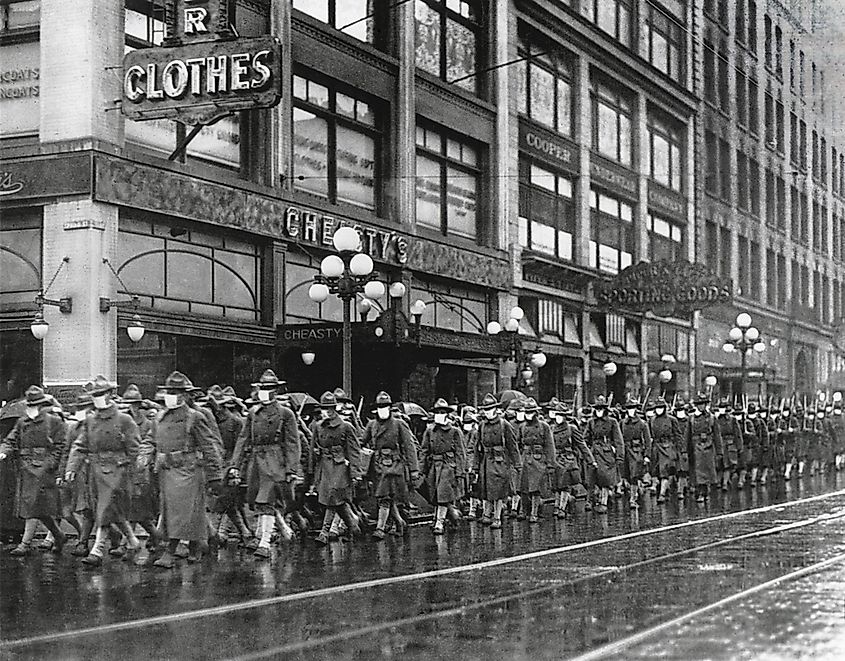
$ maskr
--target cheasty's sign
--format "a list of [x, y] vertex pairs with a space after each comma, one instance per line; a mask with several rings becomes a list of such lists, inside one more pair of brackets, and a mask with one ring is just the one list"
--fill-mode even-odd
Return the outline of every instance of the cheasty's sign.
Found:
[[606, 308], [642, 312], [651, 311], [663, 315], [685, 315], [714, 304], [730, 302], [732, 295], [732, 282], [714, 275], [705, 265], [681, 260], [675, 261], [640, 262], [623, 270], [611, 281], [597, 283], [594, 289], [597, 302]]
[[124, 59], [123, 98], [122, 111], [129, 119], [138, 120], [169, 118], [191, 125], [209, 124], [223, 116], [241, 110], [275, 106], [280, 98], [280, 43], [276, 38], [268, 36], [245, 38], [235, 38], [231, 23], [234, 19], [234, 0], [172, 0], [166, 5], [165, 22], [168, 36], [161, 47], [140, 49], [128, 53]]

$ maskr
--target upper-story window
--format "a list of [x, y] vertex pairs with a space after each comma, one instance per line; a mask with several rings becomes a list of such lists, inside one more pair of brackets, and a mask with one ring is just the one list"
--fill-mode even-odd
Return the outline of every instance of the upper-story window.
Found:
[[630, 167], [632, 159], [632, 100], [630, 95], [595, 79], [591, 85], [591, 98], [593, 131], [592, 146], [599, 153]]
[[674, 261], [684, 258], [684, 230], [681, 224], [667, 220], [649, 213], [647, 217], [649, 258], [653, 261], [667, 260]]
[[653, 66], [677, 82], [683, 83], [684, 61], [684, 29], [677, 19], [663, 9], [653, 4], [647, 4], [646, 9], [646, 20], [644, 26], [648, 60]]
[[480, 186], [480, 161], [478, 148], [456, 134], [432, 127], [418, 125], [416, 132], [416, 218], [418, 224], [435, 229], [444, 234], [449, 234], [475, 239], [478, 233]]
[[40, 14], [41, 4], [40, 0], [10, 0], [12, 1], [0, 4], [0, 33], [4, 33], [10, 31], [38, 27], [40, 23]]
[[376, 4], [375, 0], [292, 0], [293, 9], [299, 10], [347, 34], [365, 42], [372, 43], [376, 42]]
[[481, 39], [481, 3], [477, 0], [415, 0], [415, 37], [417, 66], [447, 82], [452, 82], [469, 91], [477, 92], [479, 77], [475, 75], [479, 68], [479, 46]]
[[[572, 64], [567, 58], [549, 53], [533, 44], [521, 43], [519, 56], [528, 59], [518, 64], [520, 85], [519, 96], [519, 111], [546, 126], [564, 135], [572, 135], [572, 113], [573, 101]], [[542, 51], [544, 55], [532, 55]]]
[[165, 37], [164, 4], [161, 0], [125, 0], [125, 26], [126, 44], [133, 49], [160, 45]]
[[599, 28], [619, 41], [626, 46], [631, 46], [632, 19], [631, 0], [581, 0], [581, 12], [587, 19], [596, 24]]
[[575, 234], [575, 210], [573, 202], [573, 184], [570, 178], [553, 172], [537, 165], [526, 159], [521, 159], [519, 167], [520, 192], [519, 201], [519, 231], [520, 245], [568, 261], [573, 260], [573, 238]]
[[783, 80], [783, 74], [782, 70], [783, 64], [783, 36], [782, 29], [776, 25], [774, 35], [775, 33], [775, 75], [779, 80]]
[[633, 210], [631, 204], [592, 188], [590, 194], [590, 205], [592, 213], [589, 266], [611, 274], [615, 274], [631, 265], [634, 252], [634, 239]]
[[647, 170], [650, 177], [657, 182], [674, 190], [681, 191], [683, 187], [684, 129], [682, 125], [659, 113], [652, 111], [648, 115], [648, 134], [646, 155], [648, 159]]
[[332, 82], [295, 75], [293, 79], [293, 183], [295, 188], [326, 198], [330, 201], [346, 203], [378, 211], [381, 149], [382, 138], [380, 116], [371, 102], [362, 98], [359, 93], [338, 87]]

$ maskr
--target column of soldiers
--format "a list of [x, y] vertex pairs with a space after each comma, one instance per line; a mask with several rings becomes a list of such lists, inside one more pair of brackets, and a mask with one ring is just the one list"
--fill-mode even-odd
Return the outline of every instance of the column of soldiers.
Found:
[[433, 509], [431, 532], [440, 536], [465, 517], [498, 530], [506, 517], [538, 524], [548, 503], [551, 517], [563, 520], [585, 510], [604, 515], [617, 499], [635, 511], [652, 495], [658, 504], [689, 498], [704, 504], [719, 490], [744, 489], [845, 467], [845, 421], [841, 399], [812, 405], [715, 402], [702, 393], [690, 400], [629, 401], [613, 407], [603, 395], [579, 411], [556, 399], [541, 405], [532, 398], [503, 401], [488, 393], [477, 409], [435, 400], [427, 424], [415, 425], [385, 391], [377, 394], [366, 423], [343, 389], [324, 392], [315, 408], [296, 407], [275, 373], [267, 369], [253, 385], [251, 397], [242, 402], [231, 387], [197, 388], [183, 373], [173, 372], [150, 401], [132, 384], [118, 398], [116, 385], [100, 375], [84, 386], [67, 412], [37, 385], [26, 390], [23, 415], [0, 445], [0, 460], [14, 461], [17, 475], [16, 512], [25, 522], [23, 537], [11, 555], [30, 555], [39, 524], [48, 530], [40, 548], [60, 553], [67, 540], [62, 523], [77, 533], [73, 552], [88, 567], [99, 567], [107, 556], [134, 558], [140, 549], [138, 527], [147, 535], [148, 562], [162, 569], [172, 569], [179, 558], [198, 563], [212, 548], [234, 541], [260, 561], [270, 558], [274, 542], [315, 533], [314, 542], [324, 545], [341, 536], [354, 540], [368, 530], [375, 541], [406, 533], [408, 516], [426, 500]]

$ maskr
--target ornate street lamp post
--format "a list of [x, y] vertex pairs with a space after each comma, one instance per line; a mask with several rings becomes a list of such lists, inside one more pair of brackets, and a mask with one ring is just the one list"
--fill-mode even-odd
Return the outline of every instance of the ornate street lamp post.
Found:
[[736, 325], [729, 331], [729, 338], [723, 345], [723, 350], [727, 353], [740, 352], [741, 362], [741, 395], [745, 394], [747, 375], [747, 356], [751, 350], [761, 354], [765, 349], [765, 344], [760, 336], [759, 330], [752, 325], [752, 317], [747, 313], [743, 312], [736, 317]]
[[357, 294], [362, 293], [369, 299], [377, 299], [385, 294], [384, 284], [373, 279], [373, 260], [367, 255], [360, 252], [360, 238], [358, 232], [350, 227], [341, 227], [333, 234], [333, 245], [339, 255], [329, 255], [322, 260], [320, 267], [320, 275], [315, 276], [308, 293], [311, 300], [318, 303], [325, 302], [330, 294], [335, 294], [341, 299], [343, 312], [342, 325], [342, 387], [348, 393], [352, 393], [352, 380], [351, 357], [352, 350], [351, 305]]

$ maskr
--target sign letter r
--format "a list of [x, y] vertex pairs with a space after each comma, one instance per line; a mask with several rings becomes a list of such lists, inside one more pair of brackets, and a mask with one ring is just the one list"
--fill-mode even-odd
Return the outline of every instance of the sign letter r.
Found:
[[206, 9], [201, 7], [197, 8], [185, 8], [185, 34], [201, 33], [205, 33], [208, 31], [204, 23], [208, 13]]

